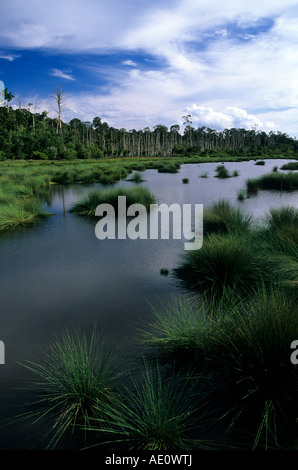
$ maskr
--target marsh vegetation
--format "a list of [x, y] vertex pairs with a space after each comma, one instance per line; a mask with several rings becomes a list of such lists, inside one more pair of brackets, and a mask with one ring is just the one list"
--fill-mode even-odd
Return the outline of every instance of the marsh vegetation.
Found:
[[[81, 448], [95, 446], [99, 449], [173, 450], [237, 448], [242, 449], [297, 449], [297, 399], [298, 385], [296, 368], [290, 361], [290, 343], [298, 337], [297, 304], [297, 260], [298, 215], [296, 206], [284, 205], [267, 210], [257, 221], [244, 206], [254, 189], [274, 190], [291, 191], [297, 189], [296, 173], [276, 172], [247, 180], [246, 189], [238, 188], [238, 201], [242, 198], [241, 206], [222, 198], [204, 208], [204, 242], [201, 250], [183, 252], [173, 270], [159, 254], [157, 272], [159, 284], [173, 282], [180, 294], [171, 302], [152, 306], [152, 319], [141, 318], [146, 299], [138, 300], [139, 322], [133, 326], [133, 338], [137, 345], [138, 355], [132, 358], [116, 351], [94, 330], [90, 340], [83, 329], [69, 329], [57, 337], [37, 360], [24, 362], [23, 366], [30, 375], [29, 389], [38, 395], [29, 405], [30, 411], [22, 417], [32, 423], [41, 423], [45, 431], [48, 448], [63, 448], [64, 443], [76, 436]], [[83, 191], [68, 207], [71, 220], [92, 218], [98, 205], [105, 202], [116, 207], [119, 195], [126, 195], [128, 205], [138, 202], [147, 207], [156, 201], [155, 192], [138, 183], [140, 172], [153, 168], [170, 180], [181, 170], [183, 159], [175, 163], [156, 159], [121, 159], [114, 161], [86, 162], [2, 163], [0, 169], [0, 230], [7, 232], [48, 217], [51, 212], [44, 204], [44, 194], [61, 185], [74, 185]], [[88, 313], [89, 296], [101, 287], [103, 280], [96, 277], [92, 267], [89, 282], [78, 276], [75, 290], [82, 283], [83, 293], [79, 308]], [[181, 189], [184, 174], [176, 176], [178, 191], [185, 192], [217, 178], [204, 181], [197, 178]], [[228, 172], [228, 178], [242, 173], [230, 168], [215, 169], [215, 174]], [[87, 277], [86, 259], [75, 259], [70, 266], [80, 266]], [[98, 258], [111, 280], [111, 271], [103, 261], [104, 250], [99, 251]], [[144, 282], [147, 265], [140, 270], [140, 280]], [[100, 291], [98, 299], [98, 311], [105, 292]], [[119, 287], [117, 278], [113, 285], [114, 293]], [[175, 184], [164, 189], [170, 194]], [[155, 256], [151, 250], [149, 266]], [[117, 264], [122, 262], [117, 251]], [[217, 181], [222, 186], [228, 181]]]

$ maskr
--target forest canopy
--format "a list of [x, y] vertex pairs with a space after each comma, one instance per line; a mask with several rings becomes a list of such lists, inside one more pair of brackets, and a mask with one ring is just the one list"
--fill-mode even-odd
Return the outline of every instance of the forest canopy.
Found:
[[177, 124], [173, 124], [170, 128], [159, 123], [151, 129], [147, 127], [141, 130], [135, 130], [117, 129], [110, 126], [99, 117], [95, 117], [92, 122], [83, 122], [76, 118], [66, 123], [57, 118], [49, 118], [46, 110], [40, 113], [33, 111], [30, 107], [13, 109], [8, 100], [0, 108], [0, 160], [11, 159], [60, 160], [87, 159], [97, 159], [107, 157], [152, 157], [191, 156], [195, 155], [211, 157], [218, 156], [281, 156], [295, 157], [298, 153], [298, 144], [296, 140], [281, 132], [266, 132], [253, 129], [234, 128], [218, 131], [205, 126], [195, 129], [189, 119], [182, 128]]

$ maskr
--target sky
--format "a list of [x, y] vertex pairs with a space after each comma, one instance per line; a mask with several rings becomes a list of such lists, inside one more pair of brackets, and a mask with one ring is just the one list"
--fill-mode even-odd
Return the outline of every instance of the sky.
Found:
[[15, 97], [11, 104], [28, 108], [31, 102], [31, 110], [47, 111], [52, 118], [57, 115], [55, 93], [57, 86], [62, 87], [64, 104], [62, 118], [66, 123], [75, 117], [85, 122], [99, 116], [112, 127], [139, 130], [161, 124], [168, 126], [179, 124], [183, 129], [184, 115], [191, 115], [192, 126], [196, 128], [204, 126], [219, 130], [233, 127], [286, 133], [292, 137], [298, 136], [298, 0], [292, 0], [120, 0], [0, 0], [0, 80]]

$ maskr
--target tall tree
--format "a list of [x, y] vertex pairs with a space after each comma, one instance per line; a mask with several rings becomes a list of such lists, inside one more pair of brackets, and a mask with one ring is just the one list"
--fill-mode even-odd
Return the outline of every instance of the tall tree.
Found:
[[62, 133], [62, 122], [61, 118], [62, 116], [62, 112], [64, 108], [64, 98], [63, 93], [62, 86], [57, 85], [56, 87], [56, 91], [54, 96], [57, 106], [57, 114], [58, 114], [57, 118], [57, 122], [56, 133], [60, 132], [61, 135]]

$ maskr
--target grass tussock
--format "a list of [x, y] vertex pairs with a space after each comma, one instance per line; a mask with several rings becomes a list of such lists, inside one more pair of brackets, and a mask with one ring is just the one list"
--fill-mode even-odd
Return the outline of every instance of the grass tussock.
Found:
[[52, 420], [53, 425], [49, 431], [49, 448], [54, 448], [66, 433], [72, 433], [78, 427], [86, 426], [92, 416], [100, 416], [106, 405], [114, 400], [116, 395], [115, 383], [118, 376], [114, 363], [115, 358], [112, 351], [101, 344], [94, 329], [90, 342], [88, 343], [86, 335], [76, 328], [72, 331], [67, 330], [49, 346], [49, 350], [38, 363], [30, 362], [23, 364], [37, 378], [30, 383], [30, 388], [38, 391], [40, 397], [33, 405], [38, 407], [37, 411], [30, 412], [26, 415], [36, 421], [46, 418]]
[[94, 216], [97, 206], [101, 204], [111, 204], [116, 210], [118, 206], [118, 196], [126, 196], [126, 203], [127, 207], [132, 204], [142, 204], [148, 209], [150, 205], [155, 203], [155, 197], [147, 188], [139, 187], [133, 188], [119, 187], [108, 190], [97, 189], [91, 191], [79, 201], [77, 202], [71, 207], [70, 212], [79, 215]]
[[154, 310], [154, 321], [141, 330], [140, 339], [148, 349], [147, 354], [165, 364], [179, 364], [185, 372], [192, 372], [209, 377], [210, 384], [206, 394], [206, 401], [211, 407], [220, 409], [220, 421], [226, 429], [227, 441], [244, 448], [254, 449], [283, 448], [294, 449], [297, 444], [297, 426], [298, 408], [297, 404], [298, 382], [297, 372], [290, 360], [291, 351], [290, 346], [294, 338], [298, 337], [298, 325], [296, 303], [280, 290], [257, 288], [253, 294], [244, 300], [242, 296], [234, 297], [230, 303], [194, 304], [184, 299], [163, 309]]
[[21, 226], [26, 226], [31, 225], [37, 221], [46, 217], [51, 216], [46, 211], [43, 206], [39, 201], [35, 200], [9, 200], [9, 199], [0, 205], [0, 231], [13, 230]]
[[255, 179], [247, 179], [246, 184], [247, 192], [250, 194], [255, 193], [259, 190], [269, 190], [290, 191], [298, 189], [298, 173], [290, 172], [285, 174], [278, 172], [272, 172], [274, 173], [267, 174]]
[[137, 379], [132, 379], [132, 386], [126, 390], [126, 396], [122, 398], [121, 402], [117, 402], [107, 410], [106, 416], [99, 420], [94, 420], [94, 425], [88, 429], [105, 433], [106, 439], [102, 444], [130, 450], [147, 451], [168, 451], [187, 450], [195, 448], [208, 448], [208, 445], [193, 438], [193, 431], [202, 425], [204, 415], [198, 413], [194, 405], [193, 394], [190, 390], [190, 380], [180, 380], [174, 373], [164, 376], [159, 365], [152, 369], [146, 362]]
[[212, 207], [204, 215], [204, 226], [205, 236], [203, 245], [200, 250], [183, 253], [180, 265], [173, 270], [174, 276], [179, 279], [183, 286], [198, 293], [211, 296], [221, 297], [223, 292], [230, 291], [240, 292], [244, 295], [260, 283], [278, 288], [285, 286], [292, 287], [293, 294], [297, 288], [298, 267], [297, 262], [297, 209], [286, 207], [271, 210], [261, 225], [251, 225], [249, 217], [237, 209], [230, 211], [230, 206], [223, 201]]
[[215, 233], [229, 233], [227, 232], [246, 233], [250, 229], [251, 223], [251, 215], [247, 214], [242, 210], [233, 206], [229, 201], [225, 200], [220, 200], [204, 210], [203, 222], [203, 226], [204, 234]]
[[298, 170], [298, 161], [294, 161], [296, 162], [290, 162], [283, 165], [282, 165], [280, 169], [283, 170], [293, 171]]

